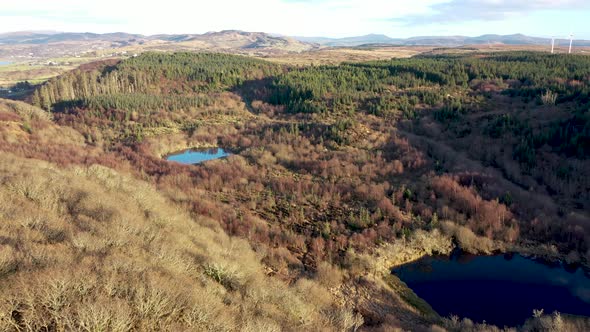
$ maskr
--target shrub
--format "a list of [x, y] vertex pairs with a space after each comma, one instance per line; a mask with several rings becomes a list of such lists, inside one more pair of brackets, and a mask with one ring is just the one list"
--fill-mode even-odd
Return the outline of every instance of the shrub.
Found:
[[[266, 276], [260, 260], [245, 241], [229, 237], [206, 217], [191, 218], [187, 212], [166, 198], [151, 185], [101, 166], [62, 168], [38, 160], [22, 159], [0, 151], [0, 197], [3, 203], [0, 207], [0, 237], [6, 244], [0, 246], [0, 330], [111, 330], [115, 331], [142, 330], [245, 330], [257, 327], [273, 329], [278, 326], [295, 330], [340, 330], [340, 324], [319, 313], [331, 311], [336, 305], [331, 296], [318, 283], [308, 280], [305, 286], [289, 286], [276, 278]], [[321, 296], [321, 300], [308, 293], [310, 289]], [[56, 238], [55, 231], [65, 234]]]
[[339, 286], [342, 284], [343, 278], [342, 272], [339, 268], [334, 266], [327, 262], [320, 262], [318, 265], [315, 278], [318, 282], [326, 287], [330, 288], [334, 288]]
[[541, 96], [541, 100], [544, 105], [555, 105], [558, 97], [558, 94], [553, 92], [549, 90], [548, 90]]

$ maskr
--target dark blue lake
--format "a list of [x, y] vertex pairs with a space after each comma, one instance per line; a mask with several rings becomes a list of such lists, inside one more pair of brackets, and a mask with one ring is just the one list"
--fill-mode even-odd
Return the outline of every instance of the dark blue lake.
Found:
[[208, 149], [188, 149], [183, 151], [168, 155], [165, 159], [169, 161], [173, 161], [185, 164], [198, 164], [210, 160], [222, 158], [229, 156], [231, 154], [220, 148], [212, 148]]
[[442, 316], [456, 315], [462, 318], [469, 318], [477, 322], [487, 322], [501, 327], [522, 325], [533, 313], [533, 309], [543, 309], [548, 315], [554, 311], [577, 315], [590, 316], [590, 280], [583, 269], [566, 269], [561, 264], [549, 265], [517, 255], [476, 256], [464, 254], [455, 254], [449, 257], [426, 257], [418, 261], [396, 268], [392, 272], [408, 285], [416, 294], [426, 301]]

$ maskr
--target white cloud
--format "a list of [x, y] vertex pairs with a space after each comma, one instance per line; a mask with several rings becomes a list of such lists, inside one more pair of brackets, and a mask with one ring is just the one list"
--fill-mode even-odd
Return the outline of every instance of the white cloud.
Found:
[[253, 31], [262, 31], [296, 35], [323, 35], [342, 36], [373, 32], [382, 30], [388, 18], [427, 12], [427, 7], [442, 0], [393, 1], [389, 0], [347, 0], [299, 1], [264, 0], [251, 1], [237, 0], [195, 1], [179, 0], [156, 1], [120, 0], [84, 1], [59, 0], [49, 1], [20, 0], [7, 3], [0, 13], [0, 31], [51, 29], [55, 30], [98, 31], [102, 32], [121, 30], [145, 34], [166, 33], [192, 33], [226, 29], [239, 29]]
[[432, 13], [429, 15], [413, 15], [403, 19], [410, 24], [420, 24], [438, 22], [442, 23], [455, 22], [462, 22], [474, 20], [479, 21], [501, 20], [518, 16], [527, 15], [540, 10], [572, 10], [586, 8], [590, 7], [590, 2], [587, 0], [453, 0], [443, 3], [435, 4], [431, 7]]
[[[170, 0], [51, 0], [19, 0], [15, 1], [3, 1], [0, 12], [0, 31], [41, 30], [106, 32], [121, 31], [146, 34], [173, 33], [199, 33], [229, 29], [237, 29], [249, 31], [260, 31], [290, 35], [339, 37], [375, 33], [382, 33], [397, 37], [425, 34], [461, 34], [533, 32], [537, 34], [544, 29], [531, 28], [535, 24], [547, 30], [545, 21], [530, 13], [541, 13], [548, 10], [566, 10], [580, 6], [589, 8], [590, 0], [336, 0], [214, 0], [210, 1]], [[586, 18], [581, 18], [590, 11], [575, 11], [580, 29], [586, 26]], [[562, 21], [573, 21], [569, 14], [555, 18]], [[525, 17], [529, 18], [531, 24], [525, 25]], [[492, 20], [500, 20], [495, 26]]]

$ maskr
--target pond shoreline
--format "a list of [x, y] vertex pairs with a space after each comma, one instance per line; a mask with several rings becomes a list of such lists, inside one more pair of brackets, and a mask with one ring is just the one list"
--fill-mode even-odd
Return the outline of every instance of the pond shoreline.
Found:
[[[368, 261], [370, 273], [378, 273], [391, 290], [398, 294], [407, 304], [411, 306], [424, 317], [428, 317], [435, 324], [440, 324], [448, 318], [439, 316], [434, 310], [430, 309], [426, 302], [412, 291], [405, 283], [391, 272], [397, 267], [417, 261], [427, 256], [440, 255], [449, 255], [458, 248], [473, 255], [486, 255], [515, 253], [527, 258], [541, 260], [550, 264], [578, 263], [577, 267], [587, 269], [588, 265], [584, 262], [572, 262], [565, 259], [567, 255], [560, 253], [555, 246], [523, 241], [516, 244], [509, 244], [499, 241], [493, 241], [476, 235], [469, 231], [467, 236], [465, 236], [466, 229], [447, 221], [442, 221], [442, 227], [434, 228], [428, 231], [420, 229], [408, 236], [383, 245], [370, 254], [360, 254]], [[464, 234], [458, 237], [457, 234]]]
[[556, 311], [568, 314], [590, 316], [590, 277], [585, 269], [567, 270], [565, 264], [547, 264], [542, 260], [537, 260], [517, 254], [474, 255], [457, 248], [449, 255], [429, 256], [410, 264], [404, 264], [391, 272], [419, 297], [441, 315], [447, 317], [454, 314], [478, 321], [485, 321], [500, 326], [516, 326], [527, 320], [534, 309], [544, 309], [549, 313]]
[[[561, 253], [555, 246], [523, 241], [519, 243], [511, 244], [500, 241], [492, 241], [486, 238], [479, 237], [473, 242], [486, 242], [485, 248], [473, 246], [467, 246], [457, 240], [456, 236], [442, 233], [437, 230], [437, 232], [430, 231], [429, 233], [422, 231], [417, 242], [415, 238], [396, 241], [402, 243], [386, 246], [378, 254], [382, 256], [397, 256], [387, 268], [391, 270], [402, 265], [411, 263], [426, 256], [439, 255], [449, 255], [454, 250], [459, 249], [469, 254], [490, 256], [502, 254], [518, 254], [524, 257], [541, 261], [548, 265], [561, 265], [573, 268], [581, 268], [586, 271], [590, 271], [590, 262], [581, 259], [581, 253], [575, 253], [575, 259], [571, 259], [572, 253], [568, 254]], [[400, 250], [404, 252], [405, 259], [400, 259], [399, 254]], [[394, 253], [384, 253], [389, 249], [393, 249]], [[441, 248], [444, 250], [436, 250]]]
[[163, 158], [170, 162], [175, 162], [187, 165], [194, 165], [203, 163], [209, 161], [219, 159], [223, 159], [233, 155], [228, 151], [223, 148], [219, 147], [213, 147], [211, 148], [191, 148], [179, 151], [175, 153], [168, 154]]

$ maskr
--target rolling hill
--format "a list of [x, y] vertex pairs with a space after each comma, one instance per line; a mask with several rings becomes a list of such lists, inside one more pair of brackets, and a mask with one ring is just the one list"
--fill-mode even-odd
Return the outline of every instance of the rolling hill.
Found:
[[190, 44], [190, 42], [197, 42], [202, 44], [211, 49], [242, 50], [273, 51], [278, 51], [295, 52], [306, 51], [317, 47], [317, 45], [297, 40], [289, 37], [273, 36], [266, 33], [258, 32], [248, 32], [236, 30], [225, 30], [218, 32], [210, 32], [199, 35], [185, 35], [180, 42], [183, 44]]
[[22, 47], [27, 45], [34, 46], [43, 45], [44, 47], [69, 44], [74, 45], [100, 43], [114, 46], [145, 45], [165, 45], [181, 47], [194, 47], [212, 50], [230, 50], [234, 51], [249, 50], [281, 52], [296, 52], [309, 50], [317, 47], [318, 45], [297, 40], [289, 37], [275, 36], [260, 32], [248, 32], [236, 30], [226, 30], [218, 32], [209, 32], [202, 34], [192, 34], [158, 35], [148, 36], [118, 32], [102, 34], [90, 33], [50, 32], [46, 31], [34, 32], [13, 32], [0, 34], [0, 46], [18, 46]]
[[[383, 34], [372, 34], [340, 38], [318, 37], [287, 36], [257, 32], [249, 32], [237, 30], [224, 30], [216, 32], [209, 32], [202, 34], [163, 34], [148, 36], [119, 32], [103, 34], [41, 31], [30, 31], [12, 32], [0, 34], [0, 45], [41, 45], [71, 42], [107, 42], [125, 44], [156, 42], [160, 44], [165, 43], [175, 44], [198, 43], [204, 48], [213, 49], [247, 50], [302, 51], [314, 49], [320, 46], [327, 47], [351, 47], [369, 44], [400, 45], [407, 46], [453, 46], [491, 44], [520, 45], [546, 45], [551, 42], [551, 38], [529, 36], [521, 34], [504, 35], [490, 34], [472, 37], [464, 36], [419, 36], [407, 38], [393, 38]], [[574, 43], [579, 46], [590, 46], [590, 40], [575, 40]], [[563, 44], [570, 41], [563, 38], [557, 40], [558, 44]]]

